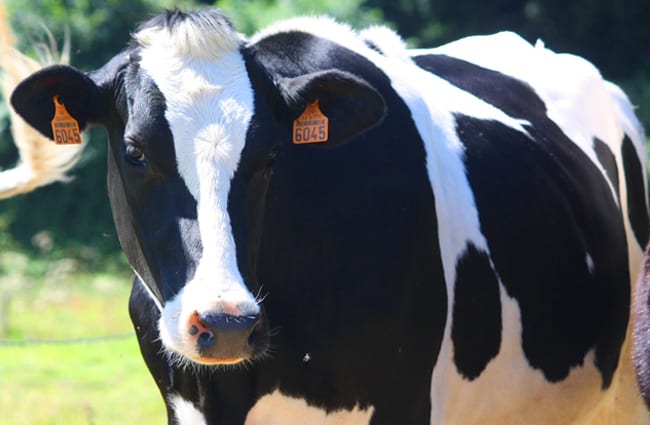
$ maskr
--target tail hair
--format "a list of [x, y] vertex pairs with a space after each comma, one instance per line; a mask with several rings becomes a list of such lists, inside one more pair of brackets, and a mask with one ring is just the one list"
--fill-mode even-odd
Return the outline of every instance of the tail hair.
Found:
[[[71, 178], [67, 174], [79, 161], [85, 144], [68, 146], [57, 145], [27, 124], [10, 107], [11, 133], [19, 154], [18, 163], [11, 169], [0, 171], [0, 199], [2, 199], [29, 192], [41, 186], [60, 181], [67, 181]], [[38, 59], [33, 59], [18, 51], [5, 6], [0, 1], [0, 60], [1, 78], [0, 91], [5, 100], [9, 99], [10, 95], [19, 82], [36, 71], [48, 65], [69, 63], [70, 51], [69, 35], [66, 30], [63, 48], [59, 51], [57, 44], [51, 32], [44, 27], [44, 39], [34, 46]]]

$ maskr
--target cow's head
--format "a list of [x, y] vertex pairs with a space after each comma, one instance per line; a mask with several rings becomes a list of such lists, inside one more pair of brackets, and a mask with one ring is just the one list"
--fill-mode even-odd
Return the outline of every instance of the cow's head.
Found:
[[260, 285], [255, 272], [257, 249], [263, 229], [263, 214], [275, 151], [282, 149], [314, 148], [292, 145], [291, 126], [307, 105], [318, 99], [323, 112], [330, 115], [329, 141], [324, 145], [333, 146], [380, 122], [385, 110], [382, 97], [364, 81], [348, 73], [326, 70], [295, 76], [268, 75], [263, 64], [247, 53], [244, 40], [217, 10], [195, 12], [169, 11], [143, 24], [135, 34], [133, 45], [96, 71], [85, 73], [68, 66], [51, 66], [32, 75], [18, 86], [11, 97], [11, 104], [25, 120], [51, 139], [55, 97], [62, 103], [83, 129], [88, 123], [104, 125], [108, 132], [110, 148], [108, 170], [109, 194], [118, 235], [129, 262], [162, 311], [158, 329], [166, 350], [203, 365], [234, 363], [261, 355], [268, 344], [268, 325], [259, 298]]

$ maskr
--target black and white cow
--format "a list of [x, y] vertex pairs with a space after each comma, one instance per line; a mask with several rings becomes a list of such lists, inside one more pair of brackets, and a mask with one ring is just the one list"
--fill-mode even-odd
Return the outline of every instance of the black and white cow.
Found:
[[[650, 424], [635, 378], [630, 345], [631, 274], [637, 271], [647, 237], [644, 136], [625, 95], [582, 59], [531, 45], [512, 33], [468, 38], [433, 50], [409, 51], [395, 34], [381, 27], [358, 32], [327, 18], [301, 18], [278, 23], [247, 40], [216, 10], [190, 12], [170, 11], [145, 22], [135, 33], [132, 45], [98, 70], [86, 74], [65, 65], [47, 68], [22, 81], [11, 97], [12, 106], [30, 123], [50, 138], [56, 96], [80, 125], [103, 124], [109, 135], [108, 187], [120, 242], [137, 276], [129, 306], [144, 358], [166, 402], [170, 424], [284, 425], [301, 424], [527, 424]], [[293, 144], [293, 123], [315, 102], [328, 120], [325, 143]]]

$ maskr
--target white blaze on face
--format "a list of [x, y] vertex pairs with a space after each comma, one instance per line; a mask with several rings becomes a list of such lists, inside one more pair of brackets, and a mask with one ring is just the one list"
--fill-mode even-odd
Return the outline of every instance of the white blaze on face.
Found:
[[235, 246], [227, 206], [231, 180], [236, 169], [245, 143], [246, 133], [253, 109], [253, 92], [239, 48], [242, 39], [225, 22], [220, 26], [210, 27], [209, 32], [186, 19], [171, 30], [163, 28], [146, 29], [135, 35], [141, 46], [141, 69], [151, 77], [166, 99], [165, 115], [172, 133], [179, 172], [198, 205], [197, 215], [203, 250], [195, 275], [176, 296], [165, 304], [159, 326], [163, 343], [166, 348], [190, 358], [198, 356], [187, 332], [188, 318], [194, 313], [212, 310], [221, 300], [233, 304], [254, 302], [254, 298], [244, 283], [237, 265]]

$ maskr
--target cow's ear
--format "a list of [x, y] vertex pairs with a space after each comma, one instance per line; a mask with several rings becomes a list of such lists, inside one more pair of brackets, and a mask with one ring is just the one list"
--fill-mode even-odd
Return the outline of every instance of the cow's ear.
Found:
[[319, 109], [328, 119], [328, 145], [333, 145], [347, 140], [379, 124], [383, 119], [386, 112], [386, 106], [383, 98], [380, 93], [364, 80], [349, 73], [336, 70], [328, 70], [303, 75], [293, 78], [284, 78], [277, 82], [287, 114], [291, 121], [287, 124], [291, 124], [303, 114], [308, 105], [318, 102]]
[[55, 65], [43, 69], [36, 72], [21, 82], [12, 93], [10, 100], [11, 104], [18, 114], [29, 124], [48, 138], [53, 139], [51, 123], [55, 112], [54, 98], [64, 105], [69, 114], [78, 122], [79, 128], [83, 130], [87, 123], [98, 121], [100, 113], [100, 92], [97, 86], [87, 75], [72, 67], [64, 65]]

